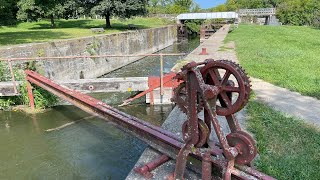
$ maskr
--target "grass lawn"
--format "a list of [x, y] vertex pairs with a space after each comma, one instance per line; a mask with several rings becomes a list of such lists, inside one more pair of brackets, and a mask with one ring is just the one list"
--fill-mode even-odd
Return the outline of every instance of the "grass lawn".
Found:
[[[63, 39], [80, 37], [97, 35], [97, 33], [93, 33], [89, 28], [100, 27], [105, 27], [105, 20], [101, 19], [97, 20], [85, 19], [81, 19], [77, 20], [56, 20], [56, 28], [50, 28], [50, 22], [46, 20], [30, 23], [21, 23], [15, 26], [0, 26], [0, 46], [26, 43], [39, 42], [44, 42], [53, 40], [58, 39]], [[138, 29], [158, 27], [166, 25], [170, 23], [166, 20], [157, 18], [132, 18], [134, 19], [122, 20], [124, 21], [116, 20], [111, 20], [112, 29], [106, 29], [105, 34], [107, 34], [124, 31], [128, 30], [128, 24], [134, 24]]]
[[273, 26], [241, 25], [227, 36], [226, 41], [235, 41], [236, 45], [236, 50], [241, 64], [251, 76], [260, 78], [271, 83], [300, 93], [304, 95], [315, 97], [320, 99], [320, 30], [308, 27], [286, 26], [281, 26], [277, 27]]
[[319, 179], [320, 175], [320, 130], [306, 125], [303, 121], [287, 117], [283, 114], [274, 110], [267, 106], [252, 100], [247, 107], [249, 118], [247, 122], [248, 130], [253, 133], [255, 138], [257, 141], [258, 149], [260, 156], [259, 160], [255, 164], [259, 170], [278, 179], [295, 179], [299, 180], [304, 179]]

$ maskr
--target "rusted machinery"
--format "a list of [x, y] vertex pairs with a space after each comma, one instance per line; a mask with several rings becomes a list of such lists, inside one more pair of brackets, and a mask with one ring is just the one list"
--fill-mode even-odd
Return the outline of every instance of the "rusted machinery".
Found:
[[[250, 93], [250, 82], [245, 72], [236, 64], [230, 61], [222, 60], [216, 61], [209, 59], [202, 63], [191, 62], [183, 67], [181, 72], [176, 76], [178, 80], [185, 81], [179, 87], [175, 89], [173, 100], [183, 112], [187, 115], [188, 119], [183, 125], [182, 130], [183, 138], [185, 142], [178, 155], [176, 161], [176, 167], [174, 175], [174, 179], [182, 179], [186, 165], [188, 156], [196, 151], [201, 154], [202, 160], [202, 180], [211, 179], [212, 166], [211, 158], [221, 158], [214, 150], [217, 144], [223, 150], [223, 157], [227, 163], [227, 167], [223, 170], [223, 179], [231, 179], [231, 171], [234, 167], [235, 163], [243, 165], [249, 165], [256, 155], [257, 151], [254, 139], [247, 133], [241, 130], [240, 126], [234, 114], [242, 109], [248, 101]], [[229, 126], [231, 133], [226, 136], [223, 133], [217, 116], [224, 116]], [[220, 143], [215, 143], [209, 139], [212, 127]], [[204, 110], [204, 119], [198, 119], [198, 113]]]
[[[212, 179], [213, 176], [228, 179], [232, 178], [249, 180], [258, 179], [269, 180], [274, 178], [257, 171], [250, 167], [250, 163], [257, 153], [255, 143], [252, 137], [241, 129], [234, 115], [238, 111], [244, 107], [248, 100], [250, 91], [249, 79], [241, 68], [232, 62], [228, 61], [220, 61], [208, 60], [202, 63], [198, 63], [192, 62], [183, 67], [181, 73], [177, 74], [176, 79], [183, 82], [176, 89], [173, 99], [181, 110], [188, 115], [188, 120], [183, 125], [182, 129], [184, 142], [175, 135], [163, 129], [150, 124], [144, 121], [124, 113], [94, 98], [76, 91], [63, 87], [49, 79], [32, 71], [26, 71], [26, 79], [31, 83], [41, 87], [87, 112], [99, 116], [141, 139], [153, 148], [163, 154], [160, 158], [137, 170], [145, 175], [169, 159], [176, 159], [176, 167], [174, 172], [172, 178], [177, 179], [183, 179], [184, 172], [186, 167], [187, 160], [191, 158], [193, 163], [190, 168], [198, 172], [202, 173], [202, 179], [207, 180]], [[217, 116], [225, 116], [231, 131], [226, 137], [222, 131]], [[219, 142], [212, 142], [209, 137], [212, 129], [216, 132]], [[204, 119], [198, 119], [198, 113], [204, 110]], [[31, 88], [27, 88], [31, 97], [32, 95]]]

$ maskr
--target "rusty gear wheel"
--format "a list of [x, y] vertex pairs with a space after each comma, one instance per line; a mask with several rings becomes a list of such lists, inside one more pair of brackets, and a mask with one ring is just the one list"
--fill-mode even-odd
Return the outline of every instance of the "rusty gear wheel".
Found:
[[[208, 127], [205, 122], [199, 119], [198, 120], [198, 125], [199, 135], [199, 139], [198, 141], [195, 145], [195, 147], [200, 148], [206, 143], [208, 138], [209, 138], [210, 132], [209, 128]], [[188, 136], [188, 121], [185, 121], [182, 126], [182, 130], [183, 140], [186, 141]]]
[[235, 157], [235, 162], [239, 164], [250, 164], [255, 157], [257, 153], [256, 143], [255, 142], [253, 138], [247, 133], [243, 131], [239, 131], [237, 132], [228, 134], [226, 137], [229, 145], [236, 148], [237, 149], [239, 154]]
[[[248, 77], [243, 69], [237, 64], [231, 61], [225, 60], [220, 60], [214, 61], [216, 60], [208, 59], [206, 64], [201, 70], [202, 75], [206, 84], [213, 85], [219, 88], [220, 92], [218, 96], [216, 110], [217, 114], [221, 116], [225, 116], [233, 114], [241, 110], [248, 102], [251, 90], [250, 82]], [[233, 97], [232, 99], [229, 97]]]
[[[187, 114], [187, 110], [188, 106], [187, 97], [186, 86], [185, 82], [183, 83], [181, 83], [178, 87], [174, 89], [174, 93], [173, 96], [172, 101], [176, 103], [183, 113]], [[202, 110], [203, 106], [203, 102], [199, 95], [198, 97], [197, 104], [197, 113], [198, 113]]]

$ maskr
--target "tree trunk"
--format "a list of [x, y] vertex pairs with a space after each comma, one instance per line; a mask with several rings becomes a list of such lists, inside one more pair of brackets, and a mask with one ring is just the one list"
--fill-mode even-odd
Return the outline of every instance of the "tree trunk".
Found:
[[109, 11], [106, 15], [105, 13], [106, 23], [106, 28], [111, 28], [110, 18], [110, 14]]
[[50, 16], [51, 24], [51, 28], [54, 28], [55, 26], [54, 15], [52, 13]]

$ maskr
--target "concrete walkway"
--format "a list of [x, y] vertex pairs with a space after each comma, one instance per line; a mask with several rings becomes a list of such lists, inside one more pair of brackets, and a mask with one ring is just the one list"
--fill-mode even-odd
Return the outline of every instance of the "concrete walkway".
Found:
[[[290, 116], [298, 118], [303, 120], [309, 124], [320, 127], [320, 100], [310, 97], [302, 95], [296, 92], [292, 92], [284, 88], [278, 87], [259, 79], [251, 78], [252, 88], [258, 100], [262, 102], [267, 104], [275, 109], [285, 113]], [[229, 25], [225, 25], [225, 26], [203, 43], [196, 49], [188, 55], [185, 59], [191, 61], [201, 62], [208, 58], [219, 59], [225, 59], [234, 61], [238, 64], [238, 59], [235, 50], [235, 44], [232, 42], [224, 45], [223, 41], [227, 35], [230, 27]], [[208, 55], [199, 55], [202, 48], [207, 48]], [[184, 64], [180, 64], [175, 66], [172, 70], [177, 72]]]
[[[207, 39], [203, 41], [200, 45], [187, 56], [183, 59], [190, 61], [202, 62], [205, 60], [210, 58], [215, 59], [227, 59], [232, 60], [236, 59], [236, 54], [228, 51], [221, 51], [223, 50], [219, 47], [222, 47], [224, 43], [223, 42], [228, 33], [230, 26], [231, 25], [225, 25], [214, 34]], [[186, 65], [186, 61], [177, 64], [173, 67], [171, 71], [176, 72], [180, 71], [180, 69], [185, 63]], [[207, 48], [208, 55], [198, 55], [201, 53], [202, 49], [203, 48]], [[225, 46], [224, 47], [228, 49], [234, 48], [234, 43], [230, 43]]]
[[320, 128], [320, 101], [315, 98], [304, 96], [296, 92], [290, 91], [284, 88], [279, 87], [256, 78], [251, 78], [252, 83], [252, 89], [254, 90], [257, 100], [269, 105], [275, 109], [285, 113], [290, 116], [298, 118], [303, 120], [309, 124], [313, 125]]

